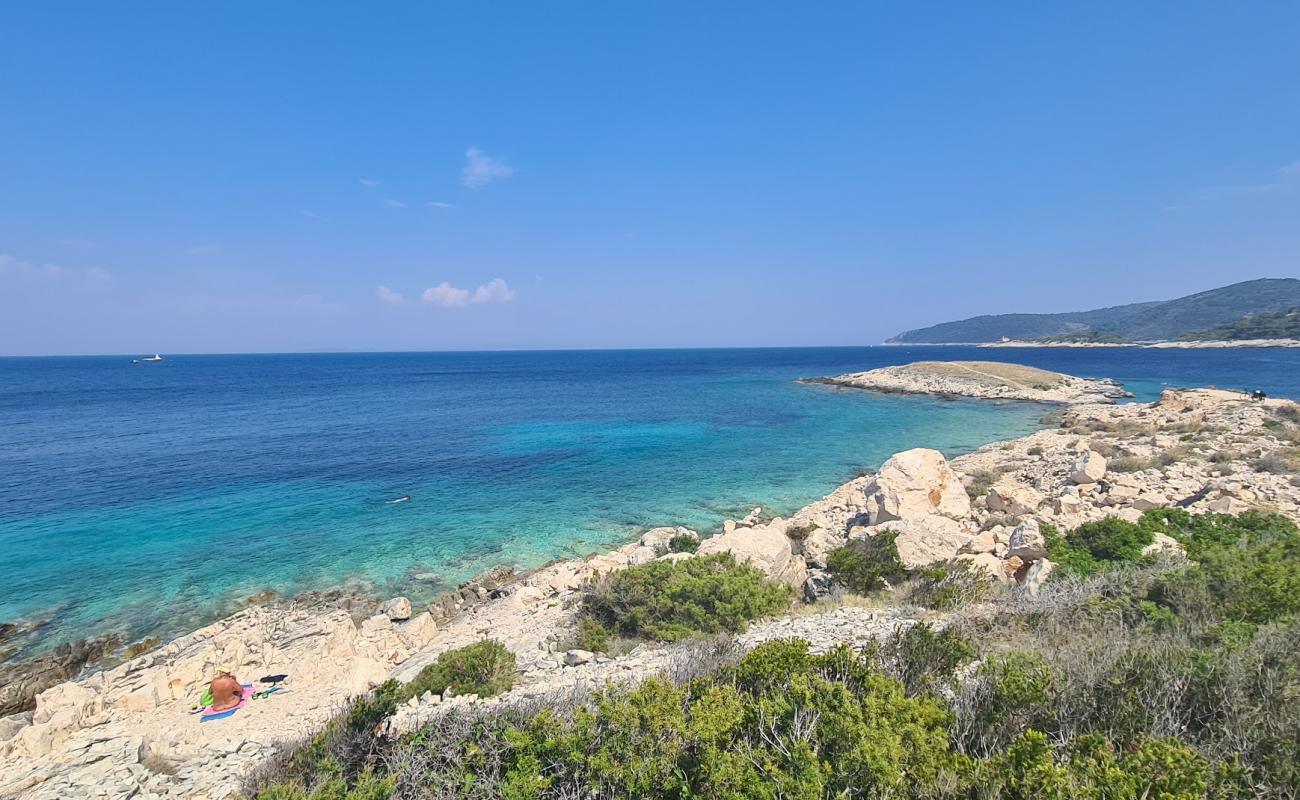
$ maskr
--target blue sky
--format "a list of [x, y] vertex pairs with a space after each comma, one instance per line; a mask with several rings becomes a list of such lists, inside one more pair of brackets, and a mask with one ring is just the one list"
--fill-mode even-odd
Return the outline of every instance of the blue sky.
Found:
[[1300, 3], [1128, 3], [583, 3], [72, 3], [53, 1], [0, 7], [0, 354], [751, 345], [869, 344], [909, 327], [987, 312], [1066, 310], [1175, 296], [1251, 277], [1300, 275]]

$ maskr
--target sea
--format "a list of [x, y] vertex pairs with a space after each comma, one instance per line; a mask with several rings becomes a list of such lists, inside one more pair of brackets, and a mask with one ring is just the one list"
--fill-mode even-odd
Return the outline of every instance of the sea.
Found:
[[0, 646], [16, 658], [77, 637], [115, 633], [125, 641], [175, 636], [214, 620], [264, 591], [286, 596], [343, 585], [421, 603], [498, 563], [523, 568], [609, 549], [653, 526], [682, 524], [707, 533], [759, 506], [772, 515], [791, 512], [902, 449], [925, 445], [955, 455], [1050, 424], [1053, 408], [1037, 404], [880, 395], [796, 382], [802, 377], [831, 375], [924, 359], [981, 359], [1022, 363], [1074, 374], [1118, 379], [1143, 402], [1167, 386], [1213, 385], [1300, 398], [1300, 350], [1000, 349], [905, 347], [253, 355], [166, 355], [161, 363], [132, 364], [129, 357], [0, 358], [0, 619], [38, 627]]

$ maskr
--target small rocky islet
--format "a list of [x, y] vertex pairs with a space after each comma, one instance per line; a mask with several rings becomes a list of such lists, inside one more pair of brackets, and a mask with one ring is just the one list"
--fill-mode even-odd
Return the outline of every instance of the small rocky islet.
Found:
[[[1124, 390], [1116, 384], [989, 362], [927, 362], [822, 380], [833, 385], [857, 389], [1060, 403], [1060, 425], [949, 460], [935, 450], [915, 449], [895, 454], [873, 474], [854, 479], [787, 518], [767, 519], [757, 512], [706, 537], [681, 527], [654, 528], [616, 551], [518, 573], [502, 568], [465, 584], [423, 610], [398, 597], [380, 605], [285, 601], [253, 606], [111, 668], [43, 688], [28, 711], [0, 719], [0, 797], [226, 798], [239, 792], [243, 775], [323, 726], [342, 706], [343, 699], [392, 678], [409, 681], [443, 652], [490, 636], [516, 655], [519, 673], [514, 690], [495, 698], [427, 696], [410, 700], [386, 723], [395, 731], [410, 730], [450, 708], [488, 705], [658, 674], [690, 654], [689, 645], [641, 645], [618, 658], [569, 648], [583, 586], [598, 575], [660, 559], [679, 560], [728, 551], [813, 600], [833, 590], [826, 557], [847, 543], [891, 531], [902, 565], [912, 568], [959, 559], [997, 580], [1032, 593], [1053, 573], [1039, 527], [1050, 524], [1063, 531], [1106, 516], [1134, 520], [1149, 508], [1180, 507], [1193, 513], [1267, 510], [1300, 519], [1300, 480], [1269, 465], [1295, 456], [1295, 429], [1276, 423], [1282, 415], [1300, 420], [1300, 406], [1288, 400], [1255, 400], [1241, 393], [1208, 389], [1166, 390], [1155, 404], [1116, 404]], [[735, 641], [743, 650], [768, 640], [798, 636], [822, 650], [842, 641], [859, 646], [917, 621], [917, 609], [841, 607], [824, 613], [803, 613], [755, 623]], [[290, 689], [217, 724], [199, 725], [191, 706], [212, 674], [223, 669], [248, 682], [263, 674], [288, 673]], [[667, 552], [670, 542], [681, 537], [701, 539], [695, 553]], [[1178, 548], [1176, 541], [1156, 539], [1151, 548]]]

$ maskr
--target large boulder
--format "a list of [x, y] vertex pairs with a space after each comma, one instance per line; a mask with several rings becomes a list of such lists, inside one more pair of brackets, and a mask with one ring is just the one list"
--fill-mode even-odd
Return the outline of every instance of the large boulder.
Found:
[[873, 529], [868, 529], [867, 533], [873, 535], [886, 531], [896, 532], [895, 544], [900, 564], [906, 569], [910, 570], [953, 559], [965, 545], [972, 540], [974, 534], [954, 519], [936, 514], [922, 516], [887, 522]]
[[1025, 518], [1011, 532], [1008, 545], [1008, 557], [1015, 556], [1026, 562], [1036, 561], [1047, 557], [1046, 543], [1037, 521], [1032, 518]]
[[987, 505], [990, 511], [1001, 513], [1013, 518], [1036, 513], [1043, 500], [1042, 495], [1032, 487], [1009, 480], [1002, 480], [990, 487], [986, 496]]
[[879, 471], [864, 488], [869, 525], [876, 525], [893, 520], [932, 515], [939, 515], [953, 519], [960, 519], [969, 515], [971, 510], [970, 501], [960, 479], [947, 463], [942, 454], [933, 449], [917, 448], [895, 454], [883, 464]]
[[386, 616], [389, 620], [394, 622], [407, 620], [411, 618], [413, 609], [410, 600], [402, 595], [391, 599], [380, 606], [380, 613]]
[[844, 545], [847, 539], [843, 536], [837, 536], [822, 528], [816, 528], [805, 536], [798, 544], [801, 555], [810, 566], [825, 569], [830, 552]]
[[803, 559], [793, 553], [790, 540], [786, 535], [786, 522], [778, 519], [769, 524], [752, 528], [738, 528], [730, 532], [717, 535], [704, 540], [697, 551], [697, 557], [726, 552], [731, 553], [738, 562], [748, 562], [773, 579], [798, 587], [803, 584], [807, 576], [806, 564]]
[[974, 573], [985, 575], [1005, 584], [1009, 579], [1005, 574], [1003, 567], [1003, 561], [991, 553], [962, 553], [957, 556], [956, 560], [969, 562]]
[[1104, 456], [1090, 449], [1082, 451], [1073, 463], [1069, 477], [1072, 483], [1079, 485], [1093, 484], [1098, 482], [1105, 476], [1107, 469], [1107, 462]]

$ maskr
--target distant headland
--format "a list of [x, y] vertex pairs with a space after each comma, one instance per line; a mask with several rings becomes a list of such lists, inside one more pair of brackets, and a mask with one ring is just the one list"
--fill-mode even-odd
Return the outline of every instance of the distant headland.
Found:
[[1171, 300], [1128, 304], [1086, 311], [1058, 313], [1019, 313], [978, 316], [907, 331], [887, 340], [885, 344], [948, 344], [1022, 346], [1133, 346], [1204, 347], [1300, 346], [1300, 280], [1292, 278], [1266, 279], [1243, 282]]

